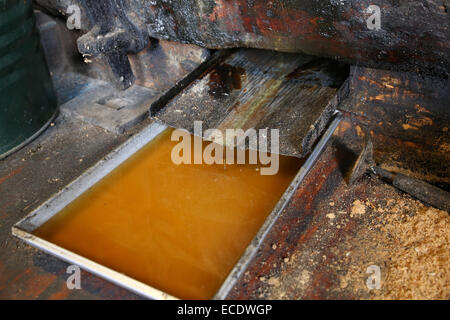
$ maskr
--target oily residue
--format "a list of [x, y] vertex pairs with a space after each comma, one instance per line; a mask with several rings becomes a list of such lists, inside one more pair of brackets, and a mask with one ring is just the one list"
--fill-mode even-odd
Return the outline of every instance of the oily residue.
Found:
[[214, 68], [210, 74], [209, 81], [209, 90], [210, 94], [216, 97], [225, 96], [229, 95], [233, 90], [238, 90], [242, 89], [242, 77], [245, 73], [245, 69], [227, 64], [223, 63]]

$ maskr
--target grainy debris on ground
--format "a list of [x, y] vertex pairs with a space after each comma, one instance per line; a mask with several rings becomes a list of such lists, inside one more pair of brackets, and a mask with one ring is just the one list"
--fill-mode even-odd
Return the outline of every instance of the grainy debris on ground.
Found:
[[[374, 215], [379, 214], [374, 220], [373, 229], [361, 233], [355, 240], [361, 240], [361, 250], [353, 250], [348, 272], [340, 278], [341, 288], [343, 289], [347, 287], [351, 290], [368, 290], [365, 286], [365, 280], [368, 276], [365, 269], [369, 264], [380, 265], [383, 274], [380, 290], [374, 290], [369, 297], [373, 299], [448, 299], [450, 295], [450, 219], [448, 213], [424, 205], [417, 201], [388, 199], [386, 207], [377, 206], [374, 211]], [[371, 247], [363, 245], [369, 239], [375, 244]]]
[[351, 211], [351, 217], [353, 217], [356, 215], [360, 215], [365, 214], [366, 210], [366, 209], [365, 205], [358, 200], [356, 200], [353, 204]]
[[[331, 197], [318, 204], [312, 212], [307, 213], [311, 218], [307, 229], [294, 238], [290, 235], [286, 236], [287, 241], [278, 244], [279, 254], [261, 258], [268, 262], [278, 264], [279, 268], [257, 267], [247, 272], [244, 281], [250, 279], [255, 271], [266, 280], [250, 288], [246, 292], [255, 298], [276, 299], [450, 299], [450, 214], [425, 205], [376, 178], [367, 176], [356, 186], [348, 187], [343, 183], [336, 189]], [[367, 280], [373, 274], [368, 272], [370, 266], [380, 267], [380, 289], [370, 289], [367, 285]], [[288, 246], [294, 249], [281, 253]]]

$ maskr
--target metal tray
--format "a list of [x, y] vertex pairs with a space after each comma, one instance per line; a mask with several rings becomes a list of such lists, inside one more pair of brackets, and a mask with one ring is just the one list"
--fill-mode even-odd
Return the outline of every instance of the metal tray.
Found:
[[[169, 300], [177, 298], [141, 282], [47, 241], [32, 234], [38, 228], [72, 202], [129, 158], [148, 143], [168, 128], [168, 126], [154, 122], [124, 143], [84, 173], [78, 178], [12, 227], [12, 234], [33, 246], [70, 263], [75, 264], [88, 271], [147, 298]], [[326, 131], [283, 195], [238, 262], [234, 267], [213, 299], [225, 299], [256, 253], [259, 247], [297, 188], [314, 164], [333, 134], [341, 119], [341, 115], [337, 113]]]

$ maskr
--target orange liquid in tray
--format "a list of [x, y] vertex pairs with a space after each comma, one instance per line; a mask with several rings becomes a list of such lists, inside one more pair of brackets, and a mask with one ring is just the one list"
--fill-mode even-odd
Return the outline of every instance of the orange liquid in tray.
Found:
[[174, 165], [171, 160], [171, 150], [177, 143], [170, 140], [171, 130], [167, 130], [37, 230], [35, 235], [181, 299], [208, 299], [213, 297], [260, 228], [300, 168], [302, 161], [296, 158], [280, 157], [280, 168], [278, 174], [273, 176], [262, 176], [257, 169], [261, 165]]

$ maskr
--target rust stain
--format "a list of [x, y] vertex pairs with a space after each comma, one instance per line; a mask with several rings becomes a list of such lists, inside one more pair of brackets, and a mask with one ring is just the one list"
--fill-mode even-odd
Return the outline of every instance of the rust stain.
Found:
[[403, 90], [397, 87], [392, 90], [395, 91], [391, 94], [380, 94], [375, 96], [371, 96], [368, 101], [376, 101], [374, 100], [381, 101], [386, 101], [390, 100], [394, 101], [405, 100], [409, 98], [412, 99], [418, 99], [422, 97], [422, 95], [420, 94], [415, 93], [408, 90]]
[[443, 142], [443, 143], [439, 145], [439, 151], [447, 153], [450, 153], [450, 143], [448, 142]]
[[11, 282], [16, 282], [22, 278], [22, 277], [26, 277], [28, 275], [32, 272], [31, 268], [27, 268], [26, 270], [20, 273], [13, 278]]
[[[36, 299], [56, 280], [57, 276], [49, 274], [42, 275], [37, 273], [31, 268], [28, 268], [22, 272], [18, 274], [11, 280], [11, 278], [7, 279], [1, 279], [3, 284], [0, 288], [2, 290], [9, 289], [14, 290], [8, 294], [8, 299]], [[19, 290], [11, 289], [15, 287], [15, 284], [20, 284], [20, 287], [25, 289]]]
[[340, 136], [352, 129], [353, 127], [352, 123], [348, 121], [342, 121], [340, 125], [338, 127], [334, 134], [334, 136]]
[[0, 184], [4, 183], [7, 180], [20, 173], [21, 172], [23, 167], [19, 167], [21, 168], [16, 169], [7, 175], [1, 178], [0, 179]]
[[306, 242], [310, 239], [312, 238], [312, 237], [317, 231], [319, 227], [320, 226], [316, 225], [311, 227], [299, 238], [298, 243], [298, 244], [302, 244]]
[[67, 298], [69, 296], [71, 292], [67, 287], [66, 283], [64, 281], [63, 283], [55, 293], [51, 294], [48, 298], [48, 300], [63, 300]]
[[43, 275], [32, 275], [24, 281], [25, 289], [23, 293], [20, 297], [22, 299], [34, 299], [39, 297], [57, 278], [57, 276], [52, 274], [47, 274]]
[[383, 84], [396, 87], [401, 85], [402, 84], [402, 80], [393, 76], [383, 76], [385, 77], [381, 77], [380, 79]]
[[326, 291], [331, 287], [333, 283], [332, 279], [330, 279], [329, 274], [326, 272], [316, 272], [309, 286], [309, 289], [305, 294], [303, 298], [306, 299], [314, 300], [318, 300], [326, 298]]
[[216, 4], [212, 12], [209, 16], [209, 20], [212, 22], [217, 22], [224, 23], [230, 31], [237, 31], [235, 32], [243, 31], [242, 22], [239, 18], [240, 17], [239, 8], [234, 2], [235, 1], [216, 0]]
[[418, 130], [422, 127], [426, 126], [430, 126], [433, 125], [433, 121], [432, 119], [428, 117], [422, 116], [423, 117], [416, 118], [412, 118], [408, 119], [408, 122], [404, 124], [402, 124], [402, 128], [405, 130]]
[[416, 143], [409, 141], [405, 141], [403, 142], [405, 146], [416, 149], [421, 148], [419, 147], [421, 146]]
[[369, 98], [370, 101], [378, 100], [379, 101], [383, 101], [389, 97], [391, 95], [387, 95], [382, 94], [372, 97]]
[[[392, 145], [395, 145], [400, 147], [403, 146], [410, 148], [416, 149], [420, 149], [420, 145], [416, 143], [409, 141], [402, 140], [399, 138], [397, 138], [389, 137], [391, 146]], [[372, 138], [373, 136], [374, 141], [381, 141], [385, 142], [386, 141], [386, 137], [384, 134], [380, 133], [371, 132]]]
[[240, 7], [240, 11], [239, 15], [242, 19], [245, 31], [249, 33], [259, 33], [264, 36], [275, 38], [284, 38], [307, 37], [311, 39], [321, 37], [317, 31], [320, 17], [311, 16], [308, 12], [299, 9], [274, 6], [271, 2], [267, 3], [262, 1], [254, 4], [250, 7], [247, 2], [241, 1], [237, 1]]
[[242, 78], [245, 74], [245, 69], [238, 67], [232, 66], [228, 64], [224, 63], [219, 65], [212, 70], [210, 74], [208, 83], [209, 89], [209, 93], [217, 97], [218, 96], [228, 95], [234, 90], [238, 90], [242, 89]]
[[365, 136], [364, 132], [361, 127], [362, 126], [357, 125], [356, 128], [356, 132], [359, 137], [363, 137]]
[[409, 119], [409, 121], [408, 122], [417, 127], [429, 126], [433, 125], [433, 121], [432, 119], [428, 117], [422, 116], [422, 117], [415, 119]]
[[364, 76], [360, 76], [359, 75], [358, 80], [367, 82], [371, 85], [375, 86], [379, 88], [384, 88], [393, 89], [401, 84], [401, 81], [397, 79], [392, 78], [386, 79], [388, 78], [380, 79], [381, 80], [380, 82], [376, 80], [368, 78]]

